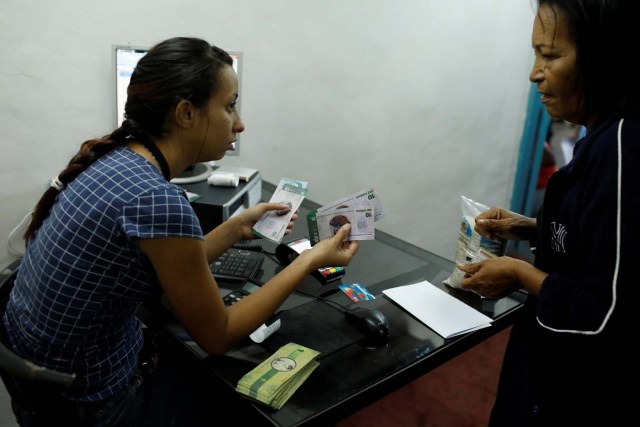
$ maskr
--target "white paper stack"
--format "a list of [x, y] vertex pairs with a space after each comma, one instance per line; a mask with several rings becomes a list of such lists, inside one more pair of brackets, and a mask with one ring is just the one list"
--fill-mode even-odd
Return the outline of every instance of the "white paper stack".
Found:
[[449, 338], [483, 328], [491, 326], [492, 319], [469, 306], [427, 281], [417, 283], [384, 290], [383, 293], [392, 299], [419, 320], [444, 338]]

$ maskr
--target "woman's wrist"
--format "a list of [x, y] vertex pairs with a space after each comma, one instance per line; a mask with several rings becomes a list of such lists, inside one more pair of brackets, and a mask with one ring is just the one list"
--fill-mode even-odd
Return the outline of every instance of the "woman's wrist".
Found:
[[519, 216], [517, 228], [520, 230], [519, 233], [522, 240], [528, 240], [530, 241], [534, 239], [536, 234], [537, 228], [537, 220], [534, 218], [532, 218], [522, 215]]
[[244, 235], [244, 231], [243, 231], [245, 227], [244, 222], [241, 217], [241, 214], [228, 219], [225, 223], [230, 227], [227, 232], [232, 238], [234, 243], [244, 239]]
[[210, 235], [214, 236], [218, 244], [223, 244], [224, 241], [231, 245], [243, 239], [242, 221], [239, 221], [238, 216], [227, 219], [207, 234], [207, 236]]
[[541, 284], [547, 276], [548, 274], [538, 269], [533, 265], [525, 260], [517, 259], [517, 263], [514, 267], [514, 272], [520, 287], [524, 289], [529, 293], [535, 296], [539, 294]]
[[527, 229], [528, 233], [528, 240], [530, 241], [535, 240], [537, 231], [537, 220], [534, 218], [528, 218], [528, 225]]
[[306, 273], [309, 274], [316, 269], [319, 268], [314, 261], [314, 257], [310, 250], [306, 250], [299, 254], [293, 262], [299, 265], [303, 268]]

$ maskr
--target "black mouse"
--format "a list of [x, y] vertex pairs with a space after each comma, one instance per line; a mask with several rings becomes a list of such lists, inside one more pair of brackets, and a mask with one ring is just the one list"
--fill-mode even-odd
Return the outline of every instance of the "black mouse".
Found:
[[389, 336], [389, 323], [385, 315], [380, 310], [371, 308], [357, 307], [345, 312], [345, 316], [348, 322], [354, 325], [358, 330], [364, 334], [367, 340], [367, 343], [376, 345], [386, 343]]

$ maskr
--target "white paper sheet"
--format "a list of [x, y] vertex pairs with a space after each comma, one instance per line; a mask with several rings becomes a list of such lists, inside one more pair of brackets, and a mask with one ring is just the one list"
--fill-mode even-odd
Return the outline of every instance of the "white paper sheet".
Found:
[[418, 319], [445, 339], [486, 327], [491, 326], [492, 319], [469, 306], [427, 281], [417, 283], [384, 290], [383, 293], [393, 300]]

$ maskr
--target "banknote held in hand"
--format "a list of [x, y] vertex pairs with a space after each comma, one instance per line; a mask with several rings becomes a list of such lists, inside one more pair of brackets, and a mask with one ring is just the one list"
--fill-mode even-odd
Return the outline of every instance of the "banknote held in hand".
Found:
[[385, 217], [382, 201], [374, 188], [370, 187], [344, 197], [310, 212], [307, 216], [307, 222], [311, 243], [314, 244], [321, 240], [333, 237], [342, 226], [347, 223], [351, 224], [351, 229], [348, 240], [375, 240], [375, 222]]
[[274, 211], [267, 212], [257, 221], [252, 230], [253, 234], [271, 241], [275, 243], [280, 243], [285, 234], [288, 225], [294, 213], [298, 210], [308, 191], [307, 186], [307, 182], [288, 178], [282, 178], [272, 196], [270, 202], [283, 204], [288, 206], [289, 210], [283, 215], [282, 212]]

